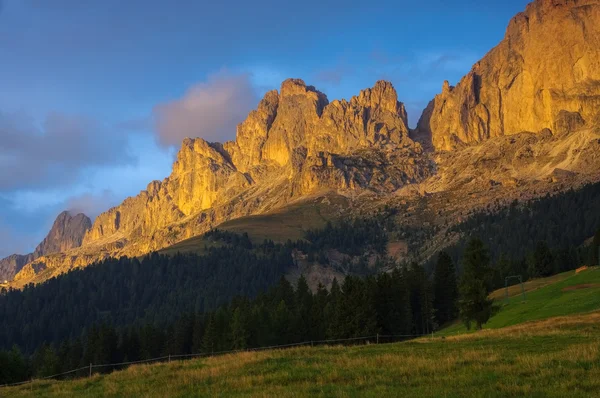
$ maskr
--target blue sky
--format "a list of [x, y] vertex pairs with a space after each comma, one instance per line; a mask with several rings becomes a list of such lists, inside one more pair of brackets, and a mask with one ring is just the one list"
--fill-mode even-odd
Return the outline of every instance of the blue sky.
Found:
[[236, 126], [267, 90], [278, 88], [283, 79], [298, 76], [327, 94], [329, 99], [348, 98], [382, 78], [392, 81], [406, 106], [413, 126], [429, 100], [441, 90], [443, 79], [455, 84], [477, 60], [501, 40], [510, 18], [525, 7], [527, 0], [483, 1], [464, 0], [382, 1], [311, 1], [293, 2], [257, 0], [252, 2], [168, 0], [0, 0], [0, 256], [31, 250], [46, 233], [55, 216], [64, 209], [84, 211], [92, 217], [145, 188], [148, 182], [168, 176], [177, 144], [187, 135], [222, 141], [234, 138]]

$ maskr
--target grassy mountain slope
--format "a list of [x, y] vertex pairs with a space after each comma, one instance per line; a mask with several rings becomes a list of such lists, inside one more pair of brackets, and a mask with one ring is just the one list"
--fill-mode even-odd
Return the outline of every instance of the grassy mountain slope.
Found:
[[[333, 193], [329, 193], [322, 196], [317, 196], [303, 199], [283, 208], [265, 214], [242, 217], [220, 224], [216, 228], [240, 234], [247, 233], [253, 242], [260, 243], [267, 239], [280, 243], [284, 243], [289, 239], [293, 241], [304, 238], [306, 230], [324, 227], [327, 221], [335, 220], [343, 215], [348, 206], [348, 198]], [[202, 254], [205, 245], [211, 246], [213, 242], [205, 241], [203, 234], [183, 241], [159, 251], [164, 254], [173, 254], [177, 252], [194, 252]]]
[[71, 381], [37, 381], [30, 385], [1, 389], [0, 394], [15, 397], [35, 396], [42, 397], [69, 396], [91, 397], [104, 396], [143, 396], [154, 397], [177, 396], [380, 396], [459, 397], [469, 396], [488, 397], [520, 396], [545, 397], [587, 397], [600, 390], [600, 311], [586, 314], [532, 322], [497, 330], [485, 330], [478, 333], [446, 338], [423, 339], [402, 343], [348, 347], [311, 347], [243, 353], [164, 364], [133, 366], [122, 371]]
[[[501, 307], [500, 311], [490, 319], [488, 323], [484, 325], [484, 329], [495, 329], [518, 324], [528, 321], [545, 319], [552, 317], [582, 313], [600, 309], [600, 268], [596, 267], [576, 274], [574, 270], [547, 278], [532, 281], [525, 283], [526, 297], [523, 301], [519, 285], [509, 288], [509, 302], [505, 301], [505, 289], [499, 289], [491, 295]], [[458, 323], [440, 332], [446, 335], [466, 332], [465, 326]]]

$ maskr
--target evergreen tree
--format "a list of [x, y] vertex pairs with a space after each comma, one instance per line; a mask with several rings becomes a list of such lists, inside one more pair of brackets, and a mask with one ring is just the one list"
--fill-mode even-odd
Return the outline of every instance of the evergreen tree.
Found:
[[410, 306], [412, 311], [413, 327], [414, 334], [428, 334], [436, 328], [433, 309], [433, 297], [431, 284], [423, 267], [415, 263], [406, 268], [405, 273], [410, 293]]
[[203, 348], [206, 353], [212, 353], [216, 351], [218, 340], [217, 332], [216, 327], [216, 323], [213, 315], [211, 314], [208, 318], [205, 329], [203, 339], [203, 345], [202, 343]]
[[284, 300], [281, 300], [277, 306], [274, 310], [272, 317], [273, 321], [273, 331], [275, 339], [273, 344], [284, 344], [287, 342], [291, 341], [293, 335], [292, 326], [292, 314]]
[[313, 324], [311, 319], [312, 311], [312, 305], [313, 297], [305, 277], [301, 275], [297, 283], [296, 292], [296, 306], [295, 329], [297, 334], [296, 339], [298, 341], [303, 337], [307, 339], [311, 337], [313, 333], [312, 328]]
[[545, 241], [541, 241], [537, 243], [537, 244], [530, 263], [529, 272], [529, 277], [546, 277], [552, 275], [554, 272], [554, 261], [553, 256], [548, 246]]
[[453, 320], [457, 317], [458, 313], [457, 309], [458, 289], [455, 268], [451, 258], [446, 252], [442, 251], [439, 254], [435, 270], [433, 283], [434, 299], [433, 307], [434, 306], [437, 323], [441, 325]]
[[36, 369], [35, 374], [36, 377], [45, 377], [53, 375], [60, 373], [60, 367], [59, 358], [56, 352], [52, 346], [47, 345], [43, 345], [40, 349], [38, 349], [34, 355], [32, 360], [34, 368]]
[[238, 350], [242, 350], [247, 348], [248, 335], [245, 318], [241, 311], [239, 307], [234, 310], [232, 317], [231, 324], [231, 332], [232, 348]]
[[469, 243], [463, 256], [463, 273], [459, 288], [459, 300], [458, 304], [460, 317], [469, 330], [473, 321], [476, 325], [476, 329], [481, 329], [482, 325], [486, 323], [492, 314], [493, 306], [493, 300], [489, 299], [488, 296], [490, 290], [489, 283], [490, 272], [488, 251], [479, 239], [472, 239]]
[[192, 340], [192, 352], [197, 353], [201, 352], [203, 347], [203, 340], [204, 326], [202, 321], [202, 317], [196, 314], [194, 321]]
[[0, 350], [0, 385], [24, 381], [29, 378], [29, 369], [26, 361], [21, 353], [19, 348], [15, 345], [11, 350], [6, 352]]
[[330, 289], [330, 296], [324, 311], [326, 319], [328, 320], [327, 331], [327, 338], [332, 339], [339, 338], [344, 335], [342, 323], [342, 317], [341, 313], [342, 305], [342, 292], [336, 277], [334, 278]]

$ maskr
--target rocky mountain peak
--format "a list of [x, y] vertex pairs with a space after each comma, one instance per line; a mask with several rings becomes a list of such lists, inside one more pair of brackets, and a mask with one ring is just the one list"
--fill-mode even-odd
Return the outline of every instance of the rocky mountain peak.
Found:
[[37, 246], [34, 252], [34, 257], [39, 257], [53, 253], [64, 251], [80, 246], [86, 232], [91, 228], [92, 224], [90, 219], [85, 214], [81, 213], [73, 215], [68, 211], [63, 211], [58, 216], [54, 222], [52, 227], [45, 239]]
[[361, 91], [358, 97], [356, 97], [356, 103], [372, 109], [380, 108], [392, 113], [400, 114], [406, 120], [406, 113], [403, 106], [398, 100], [397, 92], [391, 82], [381, 80], [376, 82], [373, 88], [369, 88]]
[[67, 211], [63, 211], [56, 218], [51, 229], [43, 241], [38, 245], [33, 253], [23, 255], [19, 254], [14, 254], [0, 260], [0, 282], [11, 279], [28, 263], [40, 257], [55, 253], [66, 251], [81, 246], [85, 234], [92, 226], [91, 220], [85, 215], [81, 213], [74, 215]]
[[[546, 129], [555, 130], [575, 120], [583, 127], [594, 125], [600, 120], [600, 0], [537, 0], [528, 5], [526, 10], [513, 18], [509, 24], [504, 39], [481, 60], [475, 64], [470, 72], [453, 88], [445, 83], [441, 92], [428, 106], [419, 122], [415, 136], [430, 141], [436, 149], [449, 150], [465, 144], [483, 141], [493, 137], [516, 134], [523, 132], [538, 132]], [[563, 120], [565, 115], [569, 117], [568, 121]]]
[[[363, 90], [349, 101], [335, 101], [330, 104], [325, 95], [300, 79], [287, 79], [281, 85], [280, 91], [269, 91], [244, 121], [237, 126], [236, 139], [223, 144], [207, 142], [200, 138], [189, 138], [184, 140], [170, 176], [161, 182], [153, 182], [138, 196], [128, 199], [121, 205], [99, 216], [84, 241], [85, 245], [117, 240], [126, 244], [129, 240], [146, 239], [144, 245], [148, 248], [161, 247], [182, 234], [193, 234], [208, 228], [209, 222], [232, 217], [233, 211], [214, 219], [206, 219], [188, 225], [189, 230], [167, 233], [163, 230], [201, 212], [227, 205], [235, 197], [238, 208], [251, 212], [264, 201], [270, 202], [270, 206], [279, 206], [296, 197], [322, 189], [350, 189], [371, 186], [392, 190], [408, 182], [421, 179], [429, 173], [428, 163], [421, 158], [420, 146], [409, 139], [404, 106], [398, 100], [396, 91], [391, 83], [379, 80], [373, 88]], [[369, 163], [362, 159], [357, 162], [346, 158], [358, 150], [390, 150], [400, 147], [392, 162], [404, 162], [400, 172], [387, 173], [388, 160], [382, 161], [387, 155], [377, 156], [378, 162]], [[276, 183], [281, 184], [279, 193], [272, 198], [262, 198], [246, 203], [238, 198], [256, 190], [274, 189]], [[414, 154], [418, 161], [403, 161]]]

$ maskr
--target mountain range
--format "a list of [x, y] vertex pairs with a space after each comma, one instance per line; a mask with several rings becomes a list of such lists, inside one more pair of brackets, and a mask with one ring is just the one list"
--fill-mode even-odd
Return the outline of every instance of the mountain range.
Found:
[[[414, 130], [408, 128], [406, 111], [391, 83], [382, 80], [348, 100], [333, 100], [298, 78], [285, 80], [278, 91], [269, 91], [237, 129], [236, 140], [217, 144], [198, 138], [184, 139], [169, 177], [148, 183], [147, 189], [97, 217], [93, 224], [86, 216], [61, 213], [47, 237], [32, 254], [11, 256], [0, 261], [0, 279], [13, 279], [11, 286], [20, 287], [108, 257], [136, 256], [170, 247], [219, 226], [226, 228], [244, 220], [250, 226], [259, 216], [280, 220], [302, 208], [310, 208], [320, 215], [314, 219], [296, 219], [298, 230], [322, 225], [325, 220], [367, 213], [386, 206], [398, 209], [396, 222], [417, 229], [431, 229], [430, 238], [395, 254], [398, 259], [426, 259], [452, 240], [446, 236], [449, 228], [478, 210], [502, 207], [513, 201], [543, 196], [600, 180], [600, 0], [536, 0], [510, 21], [504, 39], [479, 61], [455, 87], [444, 81], [441, 92], [428, 105]], [[289, 236], [267, 228], [264, 236], [283, 241]], [[398, 237], [396, 244], [405, 248], [407, 238]]]

